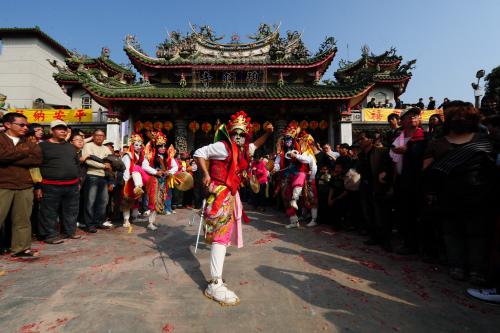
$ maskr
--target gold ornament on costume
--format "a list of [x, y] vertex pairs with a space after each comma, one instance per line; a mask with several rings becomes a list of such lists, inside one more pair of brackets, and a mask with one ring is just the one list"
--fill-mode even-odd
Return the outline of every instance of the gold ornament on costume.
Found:
[[240, 111], [233, 115], [232, 115], [230, 120], [228, 123], [227, 128], [230, 133], [238, 129], [242, 130], [245, 133], [249, 133], [252, 129], [251, 118], [247, 116], [247, 115], [244, 111]]
[[296, 123], [296, 121], [294, 125], [292, 121], [283, 131], [283, 136], [289, 136], [293, 138], [294, 138], [298, 135], [300, 131], [300, 127], [297, 127]]
[[162, 146], [166, 144], [167, 142], [167, 137], [160, 131], [153, 133], [153, 141], [154, 141], [156, 146]]
[[130, 146], [131, 146], [136, 142], [144, 142], [143, 138], [140, 134], [136, 133], [132, 133], [132, 134], [129, 140], [130, 142]]

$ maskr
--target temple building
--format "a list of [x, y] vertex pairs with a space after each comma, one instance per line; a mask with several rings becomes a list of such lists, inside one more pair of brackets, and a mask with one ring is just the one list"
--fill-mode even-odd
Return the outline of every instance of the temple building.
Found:
[[[366, 104], [367, 98], [388, 99], [395, 100], [404, 92], [411, 77], [410, 71], [413, 61], [401, 66], [402, 58], [396, 55], [394, 48], [377, 57], [364, 48], [361, 60], [350, 63], [342, 61], [340, 69], [335, 74], [335, 81], [321, 80], [337, 53], [336, 40], [328, 36], [315, 53], [311, 53], [304, 45], [301, 33], [294, 31], [280, 32], [279, 26], [261, 24], [256, 34], [249, 37], [250, 41], [243, 43], [235, 33], [227, 44], [208, 26], [191, 26], [190, 33], [171, 32], [165, 41], [159, 45], [154, 56], [145, 53], [137, 39], [131, 35], [125, 38], [124, 50], [140, 76], [139, 80], [135, 80], [133, 73], [124, 67], [111, 65], [108, 50], [104, 50], [99, 59], [73, 56], [66, 59], [66, 66], [60, 67], [54, 78], [67, 93], [83, 88], [96, 102], [108, 109], [108, 121], [115, 126], [108, 126], [108, 136], [119, 137], [125, 141], [134, 129], [146, 135], [153, 128], [164, 131], [180, 151], [189, 151], [211, 141], [216, 124], [227, 120], [229, 115], [239, 110], [246, 110], [252, 117], [255, 132], [259, 132], [266, 121], [273, 123], [278, 134], [291, 121], [295, 121], [315, 136], [318, 141], [331, 143], [350, 142], [352, 133], [351, 120], [352, 110], [359, 109]], [[273, 150], [273, 142], [268, 142], [266, 149]]]

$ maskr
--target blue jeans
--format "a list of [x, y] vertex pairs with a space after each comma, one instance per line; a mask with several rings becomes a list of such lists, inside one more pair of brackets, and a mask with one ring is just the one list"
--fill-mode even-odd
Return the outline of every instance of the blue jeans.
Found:
[[108, 195], [107, 182], [105, 177], [94, 176], [92, 175], [87, 175], [84, 188], [85, 208], [84, 216], [87, 227], [92, 227], [101, 226], [105, 219], [106, 215], [106, 208], [108, 200]]
[[165, 202], [165, 212], [172, 212], [172, 196], [173, 192], [172, 188], [168, 188], [167, 192], [167, 196]]
[[43, 195], [39, 207], [39, 231], [41, 236], [46, 240], [50, 240], [58, 237], [57, 222], [58, 217], [61, 224], [61, 230], [64, 235], [72, 236], [76, 231], [76, 225], [79, 208], [79, 198], [80, 196], [78, 184], [70, 185], [52, 185], [42, 184], [42, 191]]

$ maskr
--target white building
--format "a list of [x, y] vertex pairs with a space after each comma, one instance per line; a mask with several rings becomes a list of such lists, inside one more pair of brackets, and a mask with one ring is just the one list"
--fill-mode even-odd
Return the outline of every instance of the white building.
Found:
[[6, 95], [4, 109], [47, 108], [66, 108], [77, 109], [81, 108], [93, 110], [93, 122], [76, 125], [90, 130], [93, 127], [106, 127], [106, 117], [107, 109], [99, 104], [82, 88], [77, 88], [65, 92], [52, 76], [59, 71], [57, 67], [66, 67], [65, 61], [72, 56], [70, 52], [63, 46], [38, 28], [34, 28], [0, 28], [0, 95]]

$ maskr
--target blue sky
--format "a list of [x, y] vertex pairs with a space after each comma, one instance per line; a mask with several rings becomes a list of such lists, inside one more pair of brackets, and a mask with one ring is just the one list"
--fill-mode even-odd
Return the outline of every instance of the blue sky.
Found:
[[478, 69], [489, 71], [500, 64], [500, 0], [377, 0], [328, 0], [255, 0], [239, 1], [235, 0], [201, 1], [190, 0], [178, 1], [104, 1], [86, 0], [81, 2], [24, 0], [3, 2], [0, 27], [28, 27], [38, 25], [44, 31], [68, 48], [93, 56], [99, 55], [102, 45], [111, 48], [111, 57], [119, 63], [127, 63], [128, 59], [122, 50], [124, 37], [129, 33], [137, 36], [144, 50], [153, 55], [157, 44], [165, 38], [166, 31], [177, 30], [184, 32], [189, 30], [188, 21], [198, 25], [209, 24], [219, 34], [228, 37], [237, 32], [243, 40], [255, 32], [260, 23], [282, 23], [281, 31], [292, 30], [304, 31], [303, 40], [313, 54], [326, 35], [336, 37], [339, 52], [324, 78], [330, 79], [340, 59], [356, 60], [360, 55], [360, 48], [366, 43], [374, 53], [379, 54], [394, 45], [405, 60], [418, 59], [414, 75], [402, 100], [406, 102], [415, 102], [420, 97], [434, 96], [439, 102], [444, 98], [473, 100], [471, 84]]

